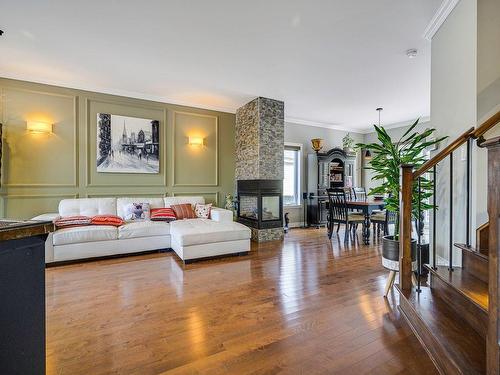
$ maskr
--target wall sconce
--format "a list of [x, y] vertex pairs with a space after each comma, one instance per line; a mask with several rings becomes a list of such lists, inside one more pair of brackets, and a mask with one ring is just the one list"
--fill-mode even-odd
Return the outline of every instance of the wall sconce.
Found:
[[365, 159], [367, 160], [371, 160], [372, 158], [372, 157], [371, 153], [369, 149], [366, 149], [365, 154]]
[[44, 134], [48, 134], [52, 133], [52, 124], [42, 122], [28, 121], [27, 124], [27, 130], [31, 133]]
[[204, 144], [204, 138], [200, 137], [195, 137], [189, 136], [188, 139], [188, 144], [192, 146], [203, 146]]

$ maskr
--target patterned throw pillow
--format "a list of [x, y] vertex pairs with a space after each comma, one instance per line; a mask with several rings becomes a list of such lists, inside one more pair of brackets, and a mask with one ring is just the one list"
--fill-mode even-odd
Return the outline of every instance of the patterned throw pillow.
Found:
[[176, 217], [174, 212], [172, 208], [154, 208], [156, 209], [151, 209], [151, 220], [154, 221], [164, 221], [168, 222], [176, 220]]
[[199, 204], [197, 203], [194, 210], [196, 217], [201, 218], [207, 219], [210, 217], [210, 213], [212, 205], [213, 204]]
[[91, 223], [93, 225], [103, 225], [120, 226], [124, 224], [124, 222], [121, 217], [114, 215], [97, 215], [93, 217], [92, 216]]
[[191, 204], [187, 203], [188, 204], [183, 204], [171, 205], [171, 209], [174, 211], [175, 215], [178, 220], [188, 219], [192, 219], [196, 218], [196, 215], [195, 215]]
[[129, 221], [140, 220], [148, 220], [150, 217], [150, 207], [149, 203], [131, 203], [125, 207], [125, 220], [131, 220]]
[[83, 216], [79, 215], [80, 216], [73, 216], [61, 217], [55, 220], [54, 221], [55, 226], [59, 228], [64, 228], [77, 226], [81, 226], [90, 225], [91, 223], [91, 218], [87, 216]]

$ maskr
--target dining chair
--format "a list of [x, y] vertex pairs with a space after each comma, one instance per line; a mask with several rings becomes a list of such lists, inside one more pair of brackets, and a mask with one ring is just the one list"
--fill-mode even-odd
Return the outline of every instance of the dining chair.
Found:
[[367, 195], [366, 193], [366, 189], [363, 187], [353, 187], [352, 190], [354, 195], [354, 199], [357, 200], [366, 200]]
[[337, 224], [337, 228], [336, 232], [338, 233], [341, 224], [345, 224], [345, 231], [344, 242], [348, 242], [349, 232], [357, 225], [355, 224], [363, 223], [365, 215], [357, 213], [349, 213], [346, 201], [346, 194], [343, 188], [336, 188], [334, 189], [328, 189], [327, 192], [329, 200], [329, 209], [327, 219], [328, 236], [330, 240], [332, 237], [334, 224]]
[[[361, 200], [366, 200], [366, 192], [365, 188], [361, 187], [353, 187], [351, 188], [350, 189], [351, 193], [349, 197], [348, 196], [348, 200], [358, 200], [363, 201]], [[351, 212], [358, 213], [362, 213], [362, 211], [358, 209], [356, 209]], [[354, 229], [357, 230], [357, 224]]]
[[370, 222], [373, 223], [373, 235], [379, 237], [380, 235], [381, 230], [384, 236], [389, 235], [389, 225], [396, 223], [396, 213], [388, 210], [383, 211], [374, 213], [370, 217]]
[[350, 187], [344, 187], [343, 189], [345, 193], [347, 201], [348, 200], [353, 200], [353, 195], [352, 188]]

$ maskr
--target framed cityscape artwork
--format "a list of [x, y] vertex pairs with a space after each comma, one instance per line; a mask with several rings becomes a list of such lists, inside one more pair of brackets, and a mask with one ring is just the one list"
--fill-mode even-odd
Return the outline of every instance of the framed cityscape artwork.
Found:
[[145, 173], [152, 174], [159, 173], [159, 121], [155, 120], [100, 113], [97, 113], [97, 153], [96, 158], [97, 172], [104, 173]]

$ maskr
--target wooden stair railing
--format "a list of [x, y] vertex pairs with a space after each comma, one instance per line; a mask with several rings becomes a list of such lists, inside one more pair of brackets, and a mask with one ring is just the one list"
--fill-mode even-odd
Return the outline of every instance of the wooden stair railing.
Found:
[[488, 151], [488, 215], [489, 217], [488, 254], [489, 265], [488, 272], [489, 287], [488, 292], [489, 303], [488, 310], [488, 329], [486, 346], [487, 358], [487, 374], [492, 375], [496, 375], [500, 374], [500, 351], [499, 347], [500, 333], [500, 261], [499, 257], [500, 251], [500, 245], [498, 237], [499, 228], [500, 202], [500, 137], [482, 143], [481, 147], [487, 147]]
[[484, 135], [487, 131], [494, 127], [496, 124], [500, 122], [500, 111], [499, 111], [484, 122], [477, 128], [473, 131], [472, 138], [477, 139]]
[[422, 175], [427, 172], [445, 158], [465, 143], [470, 139], [475, 128], [471, 127], [466, 131], [449, 144], [441, 151], [432, 158], [425, 163], [417, 170], [413, 174], [413, 179], [415, 180]]
[[[472, 127], [458, 137], [414, 172], [412, 165], [401, 165], [400, 170], [400, 261], [399, 288], [402, 299], [412, 294], [412, 279], [411, 240], [412, 227], [411, 223], [412, 203], [412, 196], [415, 184], [419, 184], [419, 178], [426, 173], [433, 172], [434, 183], [436, 179], [436, 165], [449, 156], [450, 170], [450, 185], [449, 260], [448, 270], [453, 271], [453, 244], [452, 230], [454, 226], [453, 219], [453, 152], [467, 142], [467, 169], [466, 176], [467, 180], [466, 225], [466, 243], [463, 248], [470, 248], [470, 212], [471, 183], [470, 179], [472, 166], [471, 159], [472, 140], [477, 139], [478, 147], [484, 147], [488, 149], [488, 212], [490, 220], [488, 239], [489, 248], [488, 277], [488, 320], [486, 340], [486, 373], [500, 375], [500, 351], [499, 346], [500, 332], [500, 250], [498, 241], [500, 193], [500, 137], [485, 141], [483, 135], [500, 122], [500, 110], [476, 128]], [[437, 270], [436, 263], [435, 241], [436, 233], [434, 223], [433, 237], [433, 257], [431, 270]], [[422, 270], [421, 257], [417, 253], [418, 269]], [[420, 292], [420, 277], [415, 292]], [[420, 244], [420, 235], [418, 235], [418, 244]], [[436, 217], [434, 209], [434, 222]]]
[[478, 128], [472, 127], [470, 128], [463, 133], [441, 151], [432, 158], [425, 163], [417, 170], [413, 174], [413, 179], [416, 180], [420, 176], [427, 172], [445, 158], [465, 143], [471, 138], [478, 139], [483, 136], [486, 132], [492, 128], [498, 123], [500, 122], [500, 111], [484, 121]]

